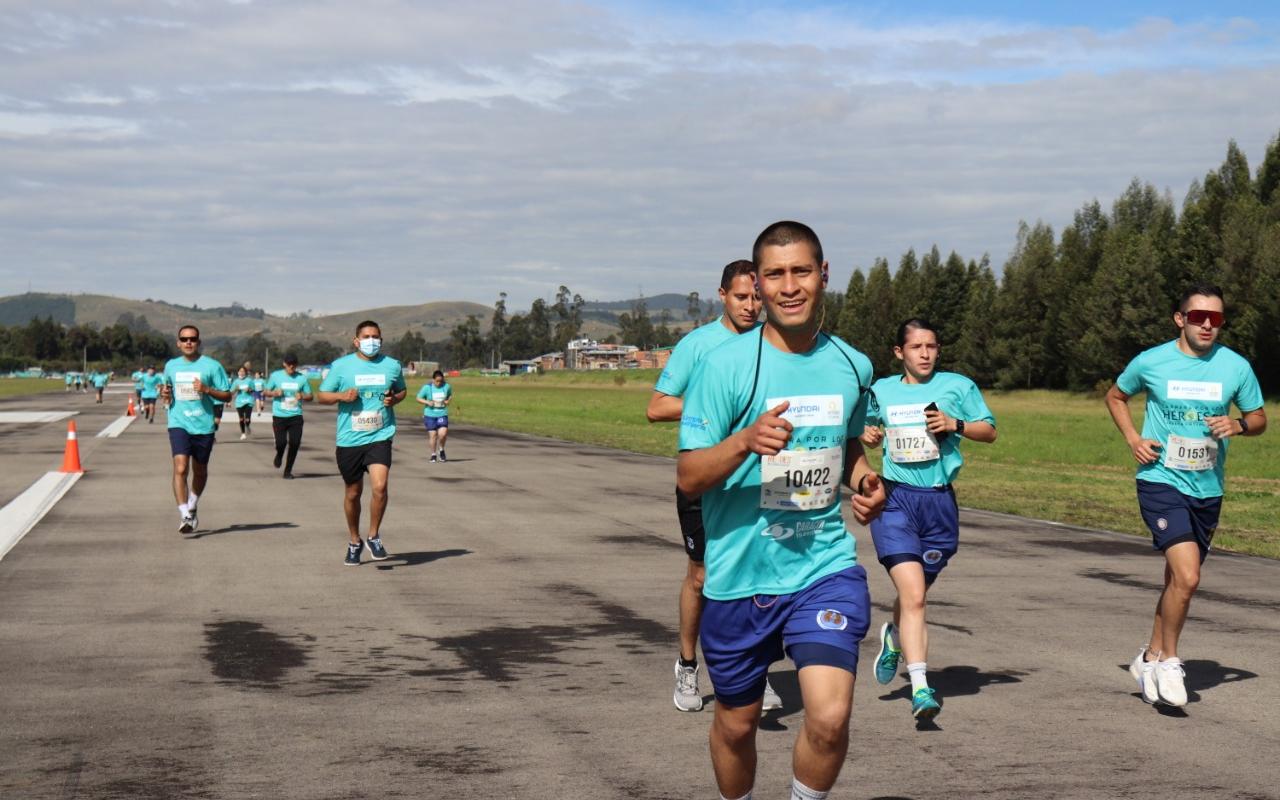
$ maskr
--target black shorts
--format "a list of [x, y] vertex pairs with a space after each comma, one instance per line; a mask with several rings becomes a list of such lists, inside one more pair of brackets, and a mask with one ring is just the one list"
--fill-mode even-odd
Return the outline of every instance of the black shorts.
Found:
[[214, 444], [214, 434], [191, 434], [179, 427], [169, 427], [168, 432], [171, 448], [171, 452], [173, 456], [185, 455], [190, 457], [200, 464], [205, 464], [209, 462]]
[[703, 523], [701, 498], [690, 498], [676, 488], [676, 507], [686, 552], [690, 559], [699, 564], [704, 561], [706, 541]]
[[369, 444], [351, 447], [337, 447], [335, 452], [338, 467], [345, 483], [349, 485], [360, 482], [369, 465], [379, 464], [390, 467], [392, 463], [392, 439], [387, 439]]

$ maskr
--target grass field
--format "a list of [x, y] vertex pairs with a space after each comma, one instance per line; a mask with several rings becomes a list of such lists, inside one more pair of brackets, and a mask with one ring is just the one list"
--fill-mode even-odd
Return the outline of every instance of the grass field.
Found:
[[55, 380], [43, 378], [1, 378], [0, 383], [0, 398], [51, 392], [65, 390], [65, 383], [60, 379]]
[[[955, 486], [962, 505], [1082, 526], [1149, 536], [1136, 510], [1133, 460], [1098, 397], [1048, 391], [985, 392], [999, 425], [1000, 439], [993, 445], [965, 443], [966, 465]], [[455, 421], [659, 455], [675, 455], [676, 425], [648, 423], [643, 415], [657, 371], [639, 371], [565, 372], [510, 378], [459, 377], [450, 380], [456, 392], [450, 415]], [[1224, 508], [1215, 547], [1280, 559], [1280, 461], [1273, 431], [1259, 438], [1242, 438], [1232, 443]], [[1280, 418], [1280, 404], [1269, 402], [1266, 413], [1274, 426]], [[1141, 397], [1131, 402], [1140, 421], [1142, 408]]]

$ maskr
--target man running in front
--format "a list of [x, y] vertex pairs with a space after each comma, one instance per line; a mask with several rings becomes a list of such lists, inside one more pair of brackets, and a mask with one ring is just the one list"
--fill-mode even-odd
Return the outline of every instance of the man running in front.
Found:
[[[692, 331], [681, 339], [672, 352], [667, 364], [656, 383], [646, 413], [649, 422], [678, 422], [682, 415], [684, 395], [703, 356], [715, 347], [756, 326], [760, 310], [754, 264], [747, 260], [737, 260], [723, 267], [718, 293], [725, 312], [717, 319]], [[679, 655], [674, 668], [675, 678], [674, 704], [678, 710], [692, 712], [702, 710], [703, 701], [698, 679], [697, 645], [703, 602], [702, 590], [705, 579], [705, 533], [700, 499], [688, 497], [676, 489], [676, 509], [688, 562], [679, 597]], [[764, 710], [781, 708], [781, 700], [766, 680], [763, 704]]]
[[705, 356], [683, 403], [677, 485], [688, 497], [702, 497], [706, 540], [704, 602], [700, 641], [717, 700], [709, 738], [712, 763], [722, 799], [751, 798], [756, 768], [756, 736], [768, 666], [785, 654], [796, 663], [805, 716], [793, 750], [792, 799], [823, 800], [835, 783], [846, 755], [859, 643], [869, 626], [869, 601], [865, 571], [856, 563], [855, 544], [840, 515], [841, 483], [854, 488], [851, 511], [863, 524], [878, 515], [886, 502], [883, 486], [868, 464], [858, 437], [863, 430], [872, 368], [868, 358], [845, 343], [820, 331], [827, 268], [818, 238], [810, 228], [797, 222], [778, 222], [763, 230], [752, 249], [767, 321], [757, 331], [731, 339]]
[[336, 460], [346, 486], [344, 508], [349, 535], [345, 565], [359, 565], [364, 543], [359, 534], [361, 503], [365, 472], [369, 474], [372, 487], [372, 498], [367, 542], [373, 561], [389, 557], [380, 537], [380, 527], [388, 502], [388, 482], [392, 456], [392, 443], [396, 430], [394, 406], [404, 399], [407, 391], [400, 362], [380, 353], [382, 334], [376, 321], [362, 321], [357, 327], [353, 344], [355, 351], [334, 361], [316, 393], [318, 401], [324, 404], [338, 404], [336, 436]]
[[168, 407], [168, 428], [173, 464], [173, 488], [181, 520], [179, 533], [193, 534], [198, 528], [197, 503], [207, 483], [207, 469], [214, 443], [213, 409], [230, 399], [230, 382], [224, 368], [219, 362], [200, 353], [200, 333], [196, 326], [183, 326], [178, 333], [177, 344], [180, 355], [167, 362], [164, 369], [162, 392]]
[[304, 421], [301, 403], [314, 399], [308, 378], [298, 371], [298, 358], [290, 353], [283, 358], [283, 368], [272, 373], [266, 383], [265, 394], [273, 399], [272, 404], [273, 428], [276, 449], [273, 465], [279, 469], [284, 458], [283, 479], [293, 479], [292, 470], [300, 447]]
[[926, 594], [959, 546], [958, 509], [952, 484], [964, 461], [958, 449], [963, 438], [987, 443], [996, 441], [995, 420], [975, 383], [960, 374], [935, 371], [940, 349], [936, 330], [926, 319], [912, 318], [899, 325], [893, 353], [903, 364], [903, 375], [880, 379], [872, 385], [872, 403], [862, 441], [873, 448], [884, 444], [883, 470], [888, 498], [884, 512], [869, 525], [879, 562], [886, 568], [896, 590], [892, 621], [881, 625], [875, 675], [878, 683], [889, 684], [896, 674], [900, 657], [904, 657], [912, 686], [912, 717], [928, 720], [942, 710], [927, 682]]
[[[1216, 341], [1225, 320], [1223, 295], [1219, 287], [1203, 284], [1187, 288], [1173, 314], [1179, 337], [1140, 353], [1128, 364], [1106, 396], [1106, 406], [1137, 462], [1137, 493], [1140, 512], [1153, 537], [1153, 547], [1165, 554], [1164, 588], [1156, 605], [1151, 638], [1129, 665], [1145, 702], [1181, 707], [1187, 703], [1183, 663], [1178, 654], [1179, 639], [1220, 517], [1227, 452], [1231, 436], [1259, 436], [1266, 428], [1264, 401], [1256, 376], [1245, 358]], [[1136, 429], [1127, 404], [1130, 396], [1146, 391], [1146, 412], [1141, 435]], [[1235, 420], [1228, 415], [1233, 402], [1243, 414]]]

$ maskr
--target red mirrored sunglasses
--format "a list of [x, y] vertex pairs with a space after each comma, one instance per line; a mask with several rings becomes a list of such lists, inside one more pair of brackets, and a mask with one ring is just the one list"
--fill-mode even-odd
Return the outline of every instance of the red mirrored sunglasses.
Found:
[[1224, 315], [1222, 312], [1205, 310], [1191, 310], [1183, 313], [1186, 322], [1194, 326], [1202, 326], [1207, 321], [1212, 328], [1220, 328], [1224, 322]]

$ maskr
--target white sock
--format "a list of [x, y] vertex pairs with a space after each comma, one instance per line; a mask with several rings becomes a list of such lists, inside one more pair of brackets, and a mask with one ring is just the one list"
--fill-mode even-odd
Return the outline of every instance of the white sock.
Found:
[[198, 501], [198, 495], [189, 492], [187, 506], [193, 511], [196, 509]]
[[791, 800], [824, 800], [829, 796], [829, 791], [819, 791], [806, 786], [793, 776], [791, 787]]
[[[748, 791], [748, 793], [735, 800], [752, 800], [752, 791]], [[720, 796], [720, 800], [733, 800], [733, 799], [725, 797], [722, 793]]]
[[928, 688], [926, 675], [927, 669], [927, 662], [915, 662], [907, 665], [908, 670], [912, 686], [913, 693], [922, 688]]
[[185, 520], [190, 514], [189, 511], [189, 504], [180, 504], [178, 508], [181, 518]]

